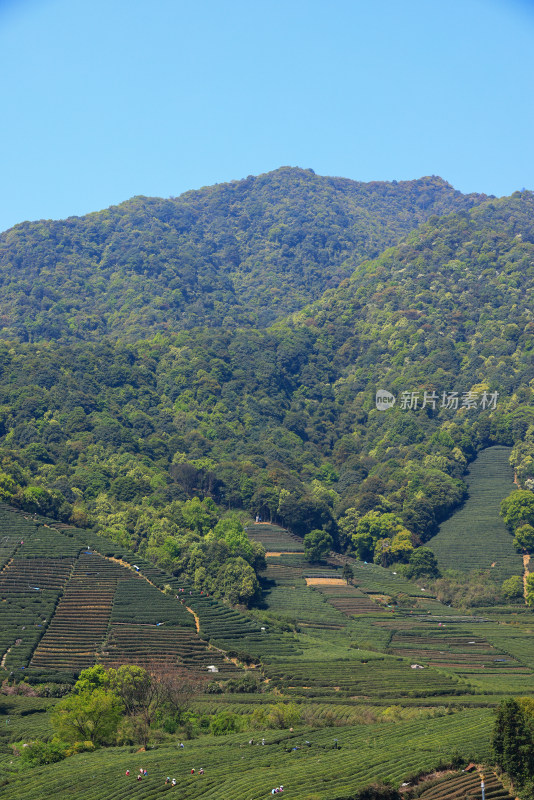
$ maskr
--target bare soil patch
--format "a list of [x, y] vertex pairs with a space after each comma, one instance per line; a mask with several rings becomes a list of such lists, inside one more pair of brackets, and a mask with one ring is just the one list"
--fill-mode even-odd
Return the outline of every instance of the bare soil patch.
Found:
[[338, 586], [342, 586], [346, 585], [345, 579], [341, 578], [325, 578], [305, 577], [306, 584], [310, 586], [321, 585]]

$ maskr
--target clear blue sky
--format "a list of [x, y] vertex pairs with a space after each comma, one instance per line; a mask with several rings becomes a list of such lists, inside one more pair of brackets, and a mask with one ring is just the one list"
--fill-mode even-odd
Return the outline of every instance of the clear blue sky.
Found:
[[507, 0], [247, 0], [0, 0], [1, 140], [0, 231], [25, 219], [62, 218], [98, 210], [136, 195], [176, 196], [184, 191], [292, 165], [359, 180], [402, 180], [437, 173], [461, 190], [504, 195], [525, 187], [534, 189], [534, 1]]

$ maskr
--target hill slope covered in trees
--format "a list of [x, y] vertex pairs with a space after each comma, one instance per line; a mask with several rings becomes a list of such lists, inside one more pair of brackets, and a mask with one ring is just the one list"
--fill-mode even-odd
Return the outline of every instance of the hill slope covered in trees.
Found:
[[[341, 548], [359, 546], [358, 555], [388, 562], [393, 536], [410, 532], [412, 546], [426, 541], [464, 497], [463, 470], [479, 449], [492, 444], [516, 445], [523, 480], [532, 477], [529, 459], [532, 418], [532, 320], [533, 196], [526, 192], [440, 218], [432, 218], [399, 245], [360, 265], [349, 279], [300, 312], [263, 330], [205, 328], [133, 342], [5, 344], [2, 349], [2, 450], [6, 501], [42, 503], [40, 510], [95, 523], [117, 539], [140, 547], [169, 562], [165, 537], [182, 537], [182, 555], [174, 555], [177, 567], [186, 565], [190, 531], [199, 536], [210, 527], [210, 512], [203, 523], [188, 522], [182, 508], [195, 497], [220, 506], [271, 516], [302, 535], [314, 528], [326, 528]], [[375, 408], [375, 392], [379, 387], [397, 396], [397, 404], [386, 413]], [[384, 522], [363, 545], [364, 518], [371, 511]], [[57, 494], [36, 493], [31, 484], [36, 482]]]
[[107, 333], [115, 338], [140, 338], [159, 331], [168, 332], [200, 326], [233, 328], [237, 325], [264, 326], [311, 301], [349, 275], [362, 259], [374, 257], [432, 215], [468, 209], [487, 198], [483, 195], [463, 195], [440, 178], [430, 177], [412, 181], [362, 183], [340, 178], [321, 177], [308, 170], [282, 168], [268, 174], [206, 188], [169, 199], [137, 197], [115, 207], [79, 218], [23, 223], [0, 235], [0, 303], [2, 307], [0, 335], [30, 341], [57, 339], [96, 339]]

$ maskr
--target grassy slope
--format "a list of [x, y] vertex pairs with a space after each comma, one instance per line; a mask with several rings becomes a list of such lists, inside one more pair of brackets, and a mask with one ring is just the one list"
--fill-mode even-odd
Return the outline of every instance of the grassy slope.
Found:
[[513, 575], [522, 575], [522, 560], [513, 547], [512, 539], [499, 514], [500, 503], [514, 489], [513, 474], [508, 460], [511, 450], [506, 447], [496, 446], [483, 450], [471, 466], [467, 480], [469, 496], [464, 505], [449, 519], [442, 524], [439, 532], [428, 544], [435, 554], [442, 569], [492, 569], [502, 581]]

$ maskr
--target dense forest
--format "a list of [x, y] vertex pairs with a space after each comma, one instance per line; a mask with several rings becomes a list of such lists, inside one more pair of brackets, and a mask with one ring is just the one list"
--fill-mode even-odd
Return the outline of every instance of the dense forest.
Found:
[[[382, 564], [408, 560], [465, 497], [464, 470], [480, 449], [495, 444], [513, 445], [513, 461], [523, 487], [534, 477], [533, 360], [534, 195], [525, 191], [500, 200], [461, 195], [438, 177], [395, 184], [365, 184], [315, 176], [311, 171], [282, 169], [268, 175], [189, 193], [172, 201], [136, 198], [118, 207], [82, 218], [20, 225], [2, 235], [3, 339], [0, 344], [0, 500], [89, 526], [213, 590], [219, 566], [230, 558], [243, 571], [256, 569], [262, 558], [239, 533], [238, 516], [258, 515], [281, 523], [299, 535], [324, 530], [336, 548]], [[377, 389], [389, 391], [397, 401], [384, 412], [374, 403]], [[252, 580], [246, 600], [253, 601], [257, 588]]]
[[378, 255], [432, 215], [467, 210], [486, 199], [485, 195], [463, 195], [437, 176], [413, 181], [361, 183], [345, 179], [321, 177], [308, 170], [282, 168], [271, 173], [202, 189], [169, 199], [136, 197], [118, 206], [80, 218], [19, 224], [0, 236], [0, 335], [25, 341], [98, 339], [105, 334], [121, 340], [143, 338], [159, 331], [168, 333], [197, 326], [233, 328], [245, 325], [263, 327], [310, 302], [351, 274], [361, 260]]

